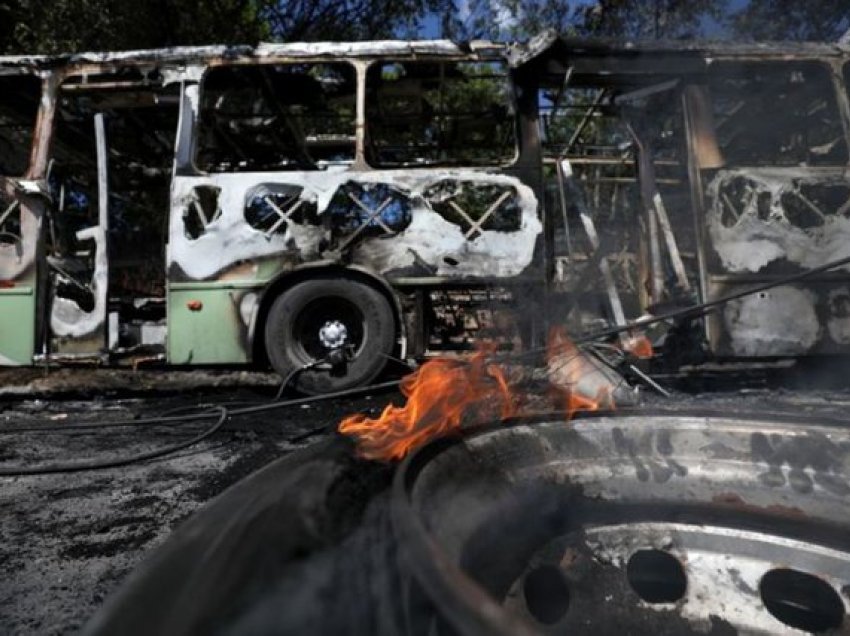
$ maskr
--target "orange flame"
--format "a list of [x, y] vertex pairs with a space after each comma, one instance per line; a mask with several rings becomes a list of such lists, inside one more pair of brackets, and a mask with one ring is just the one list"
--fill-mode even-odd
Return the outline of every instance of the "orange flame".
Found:
[[621, 348], [625, 351], [640, 359], [645, 359], [652, 358], [654, 354], [653, 346], [650, 341], [645, 335], [632, 333], [622, 338], [620, 342]]
[[602, 367], [583, 354], [567, 335], [564, 327], [556, 326], [550, 330], [547, 345], [547, 362], [550, 382], [555, 396], [561, 403], [568, 419], [572, 418], [577, 411], [595, 411], [603, 408], [614, 409], [613, 390], [615, 386]]
[[[401, 392], [407, 399], [405, 406], [387, 405], [379, 417], [370, 418], [362, 414], [349, 415], [338, 425], [339, 432], [356, 438], [358, 454], [363, 458], [387, 461], [404, 457], [407, 453], [434, 438], [459, 430], [464, 423], [480, 423], [497, 418], [506, 419], [515, 415], [524, 396], [515, 394], [507, 380], [505, 369], [496, 364], [486, 362], [487, 356], [495, 351], [495, 344], [482, 347], [470, 360], [438, 359], [429, 361], [401, 381]], [[558, 402], [562, 402], [568, 419], [578, 411], [596, 410], [615, 406], [612, 395], [615, 385], [601, 366], [583, 354], [567, 336], [564, 328], [554, 328], [550, 333], [547, 349], [549, 379]]]
[[389, 404], [376, 420], [360, 414], [349, 416], [339, 424], [340, 433], [357, 437], [358, 454], [367, 459], [389, 460], [402, 458], [411, 450], [431, 439], [459, 429], [473, 404], [477, 422], [482, 422], [495, 417], [494, 407], [498, 406], [498, 416], [505, 420], [516, 412], [515, 403], [502, 369], [497, 364], [485, 364], [485, 357], [494, 350], [490, 347], [480, 350], [468, 361], [445, 359], [431, 360], [402, 380], [401, 391], [408, 401], [402, 408]]

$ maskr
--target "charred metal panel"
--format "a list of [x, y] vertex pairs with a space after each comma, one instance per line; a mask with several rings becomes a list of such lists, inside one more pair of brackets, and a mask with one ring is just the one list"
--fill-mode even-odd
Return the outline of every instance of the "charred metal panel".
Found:
[[717, 174], [707, 188], [709, 198], [708, 229], [712, 245], [718, 256], [723, 270], [730, 273], [759, 272], [771, 264], [782, 262], [802, 268], [812, 268], [850, 254], [850, 185], [842, 171], [815, 171], [804, 169], [765, 169], [724, 170]]
[[[522, 273], [532, 262], [535, 244], [542, 231], [534, 192], [517, 178], [477, 171], [402, 170], [359, 173], [348, 172], [288, 173], [271, 182], [269, 173], [218, 174], [207, 177], [176, 177], [174, 182], [170, 236], [169, 268], [181, 272], [185, 280], [213, 279], [240, 261], [289, 253], [297, 256], [298, 263], [319, 259], [355, 264], [387, 276], [406, 271], [456, 278], [471, 277], [511, 277]], [[215, 215], [194, 238], [186, 227], [189, 211], [196, 206], [198, 187], [219, 191]], [[257, 199], [274, 202], [280, 209], [279, 219], [289, 220], [271, 231], [258, 223]], [[288, 196], [289, 206], [284, 210], [269, 193]], [[304, 207], [286, 213], [301, 200]], [[457, 212], [465, 204], [465, 218]], [[456, 214], [447, 221], [448, 209]]]
[[[825, 169], [781, 168], [720, 170], [707, 187], [707, 233], [714, 256], [714, 269], [723, 281], [710, 286], [717, 291], [729, 292], [735, 276], [743, 277], [742, 286], [754, 275], [765, 277], [816, 267], [850, 254], [850, 186], [842, 171]], [[715, 352], [730, 355], [753, 357], [802, 355], [815, 352], [836, 353], [850, 344], [846, 321], [849, 298], [847, 284], [810, 283], [805, 288], [785, 286], [747, 297], [729, 304], [723, 311]]]

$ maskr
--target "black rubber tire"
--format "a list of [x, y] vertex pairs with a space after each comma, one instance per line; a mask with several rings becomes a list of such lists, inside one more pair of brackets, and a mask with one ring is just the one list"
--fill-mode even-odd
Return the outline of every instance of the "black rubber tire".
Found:
[[325, 314], [330, 318], [337, 319], [336, 311], [342, 316], [355, 348], [353, 358], [341, 369], [332, 370], [324, 365], [298, 373], [293, 380], [293, 387], [300, 392], [315, 395], [366, 385], [382, 371], [396, 341], [395, 324], [392, 308], [384, 295], [369, 285], [344, 277], [321, 277], [300, 282], [285, 291], [275, 299], [269, 311], [265, 327], [265, 347], [271, 365], [284, 378], [297, 369], [322, 357], [315, 342]]

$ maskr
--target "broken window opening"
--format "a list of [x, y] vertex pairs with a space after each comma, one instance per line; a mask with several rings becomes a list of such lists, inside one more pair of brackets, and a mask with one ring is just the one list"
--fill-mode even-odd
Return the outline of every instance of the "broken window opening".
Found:
[[516, 190], [512, 187], [493, 184], [445, 180], [429, 187], [423, 194], [433, 209], [446, 220], [459, 226], [467, 240], [474, 240], [484, 231], [515, 232], [521, 228], [521, 211]]
[[816, 166], [843, 165], [848, 159], [847, 144], [828, 67], [818, 63], [718, 63], [711, 66], [709, 80], [717, 138], [722, 154], [728, 166], [776, 166], [807, 165]]
[[22, 234], [20, 202], [15, 199], [6, 198], [0, 194], [0, 244], [14, 245], [18, 251], [20, 256], [23, 238]]
[[351, 65], [344, 63], [307, 63], [297, 64], [235, 66], [216, 67], [206, 73], [202, 82], [196, 165], [200, 170], [208, 172], [293, 170], [319, 170], [352, 163], [355, 155], [356, 72]]
[[187, 238], [195, 240], [205, 233], [209, 225], [218, 220], [222, 213], [219, 203], [221, 188], [214, 186], [198, 186], [193, 189], [189, 199], [188, 204], [183, 213], [184, 231]]
[[245, 211], [245, 218], [249, 225], [255, 229], [262, 232], [268, 237], [274, 234], [285, 234], [290, 223], [301, 225], [306, 224], [319, 225], [316, 203], [301, 198], [303, 187], [296, 186], [275, 184], [258, 188], [249, 198]]
[[28, 172], [36, 119], [41, 99], [41, 79], [32, 75], [0, 75], [0, 175], [15, 177], [23, 176]]
[[408, 227], [412, 219], [411, 203], [406, 194], [386, 184], [380, 183], [365, 183], [347, 182], [336, 191], [326, 211], [329, 218], [333, 235], [340, 241], [336, 248], [341, 250], [351, 245], [358, 239], [379, 236], [394, 236]]
[[516, 159], [517, 145], [512, 88], [506, 66], [499, 62], [386, 62], [371, 66], [367, 75], [366, 88], [367, 138], [366, 159], [374, 167], [460, 165], [505, 165]]

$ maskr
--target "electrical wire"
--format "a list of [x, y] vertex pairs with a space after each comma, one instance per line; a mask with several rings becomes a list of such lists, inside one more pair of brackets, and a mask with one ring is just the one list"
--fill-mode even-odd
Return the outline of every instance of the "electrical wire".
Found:
[[[47, 474], [76, 472], [119, 467], [168, 455], [196, 444], [214, 435], [221, 427], [228, 418], [229, 413], [225, 407], [215, 406], [209, 409], [218, 412], [218, 419], [209, 427], [190, 439], [155, 450], [112, 459], [54, 463], [45, 463], [28, 466], [10, 467], [0, 467], [0, 476], [43, 475]], [[199, 414], [206, 418], [215, 417], [215, 412]]]
[[[817, 274], [823, 273], [850, 263], [850, 256], [848, 256], [802, 272], [759, 285], [715, 299], [630, 322], [624, 325], [619, 325], [574, 338], [574, 344], [581, 345], [609, 338], [627, 332], [642, 329], [651, 325], [681, 318], [693, 319], [701, 317], [709, 313], [718, 307], [747, 296], [805, 279]], [[503, 354], [493, 358], [495, 362], [517, 360], [536, 356], [546, 351], [547, 347], [535, 347], [517, 353]]]
[[[274, 401], [230, 410], [224, 405], [198, 405], [190, 407], [180, 407], [165, 412], [162, 416], [133, 420], [120, 420], [98, 424], [72, 424], [50, 427], [19, 427], [12, 429], [0, 429], [0, 434], [16, 432], [45, 432], [175, 423], [201, 420], [219, 416], [215, 423], [191, 439], [156, 450], [113, 459], [55, 463], [43, 463], [30, 466], [0, 467], [0, 476], [17, 476], [77, 472], [118, 467], [152, 459], [160, 458], [199, 443], [217, 433], [226, 421], [242, 416], [278, 409], [304, 405], [334, 399], [357, 396], [364, 393], [399, 387], [400, 381], [396, 380], [362, 387], [357, 387], [319, 395], [283, 401]], [[324, 425], [306, 431], [286, 440], [294, 443], [328, 430], [334, 425]], [[277, 395], [280, 395], [297, 373], [312, 365], [306, 365], [289, 373]], [[201, 412], [184, 415], [168, 415], [198, 408], [205, 409]]]

